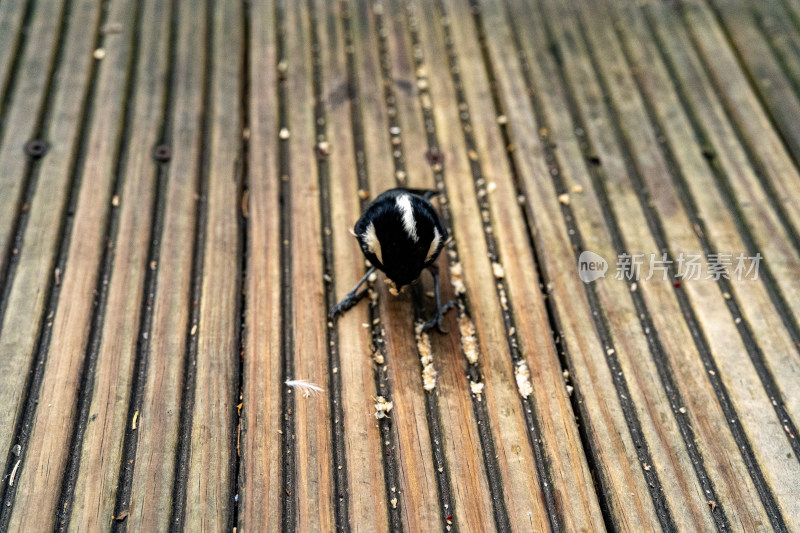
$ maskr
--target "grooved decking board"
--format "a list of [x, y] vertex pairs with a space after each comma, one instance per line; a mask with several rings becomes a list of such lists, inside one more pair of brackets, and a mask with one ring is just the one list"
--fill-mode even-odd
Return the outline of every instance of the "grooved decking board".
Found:
[[[800, 379], [800, 216], [799, 205], [800, 8], [790, 0], [687, 0], [683, 2], [470, 0], [306, 0], [171, 2], [0, 0], [0, 371], [0, 529], [288, 531], [796, 531], [800, 520], [800, 401], [795, 393]], [[448, 334], [414, 331], [434, 310], [432, 277], [392, 297], [379, 272], [366, 299], [333, 322], [327, 310], [353, 288], [368, 267], [350, 230], [372, 198], [397, 185], [443, 191], [434, 202], [451, 234], [438, 261], [443, 300], [457, 302], [443, 322]], [[758, 279], [685, 279], [679, 257], [697, 254], [705, 265], [714, 253], [762, 257]], [[604, 279], [582, 282], [577, 263], [586, 249], [608, 261]], [[620, 279], [618, 258], [623, 254], [645, 254], [640, 279]], [[650, 253], [673, 261], [665, 272], [646, 280]], [[35, 137], [50, 143], [38, 160], [23, 149]], [[283, 382], [305, 379], [323, 390], [310, 395]], [[387, 417], [376, 418], [378, 397], [393, 403]]]

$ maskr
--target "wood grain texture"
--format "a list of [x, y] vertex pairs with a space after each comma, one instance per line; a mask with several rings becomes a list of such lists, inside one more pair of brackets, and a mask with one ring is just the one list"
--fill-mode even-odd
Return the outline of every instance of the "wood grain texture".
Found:
[[[457, 0], [206, 2], [0, 0], [0, 444], [5, 467], [0, 484], [0, 529], [76, 531], [641, 531], [796, 531], [800, 522], [800, 397], [800, 282], [800, 163], [800, 9], [795, 1], [691, 0], [680, 2]], [[366, 299], [334, 321], [326, 313], [365, 274], [365, 260], [350, 230], [370, 199], [397, 185], [444, 191], [434, 202], [452, 236], [439, 260], [443, 301], [456, 298], [458, 308], [443, 321], [448, 334], [428, 333], [436, 383], [426, 388], [416, 322], [434, 311], [432, 276], [394, 297], [378, 274]], [[685, 279], [677, 257], [717, 253], [762, 257], [758, 279]], [[577, 262], [585, 249], [608, 260], [604, 279], [583, 283]], [[619, 255], [644, 254], [639, 279], [619, 279]], [[650, 253], [673, 260], [666, 274], [648, 277]], [[45, 157], [33, 158], [23, 148], [34, 137], [50, 143]], [[282, 381], [306, 379], [324, 390], [307, 396]], [[393, 404], [386, 418], [375, 417], [380, 395]]]
[[248, 105], [250, 124], [249, 192], [246, 279], [246, 315], [241, 433], [239, 437], [240, 471], [240, 505], [238, 530], [244, 532], [279, 528], [281, 511], [280, 502], [281, 406], [280, 319], [279, 198], [278, 193], [280, 180], [277, 150], [277, 58], [274, 14], [274, 6], [268, 3], [254, 3], [249, 10], [250, 32], [250, 60], [249, 71], [250, 91]]
[[133, 421], [127, 419], [127, 410], [132, 380], [132, 367], [139, 328], [140, 306], [149, 239], [154, 194], [152, 148], [157, 142], [158, 127], [163, 101], [163, 92], [153, 90], [165, 74], [168, 17], [160, 3], [143, 4], [142, 20], [161, 20], [161, 25], [142, 25], [139, 53], [141, 57], [135, 76], [129, 139], [122, 139], [128, 151], [122, 168], [124, 184], [119, 200], [120, 220], [116, 241], [112, 243], [116, 251], [100, 350], [96, 371], [94, 391], [72, 511], [71, 528], [79, 530], [107, 529], [111, 526], [122, 452], [123, 435]]
[[[334, 256], [334, 277], [338, 297], [352, 289], [364, 273], [364, 261], [358, 243], [349, 232], [360, 214], [358, 187], [357, 157], [354, 136], [363, 134], [357, 122], [362, 117], [358, 99], [349, 101], [350, 83], [346, 55], [345, 23], [352, 24], [352, 7], [346, 2], [317, 2], [323, 69], [323, 75], [328, 137], [330, 146], [329, 160], [331, 195], [331, 216]], [[375, 505], [375, 495], [384, 492], [383, 467], [379, 432], [374, 414], [374, 400], [378, 395], [375, 385], [370, 332], [361, 325], [370, 321], [368, 306], [364, 302], [337, 320], [344, 419], [345, 446], [349, 488], [350, 525], [354, 531], [371, 531], [384, 528], [388, 521], [386, 505]]]
[[[28, 225], [34, 227], [26, 242], [31, 251], [26, 254], [27, 259], [15, 279], [8, 279], [9, 261], [23, 262], [22, 251], [14, 241], [15, 218], [23, 200], [27, 158], [21, 148], [36, 132], [36, 119], [30, 116], [44, 107], [49, 62], [54, 61], [54, 50], [45, 46], [36, 50], [26, 50], [16, 85], [20, 98], [14, 98], [4, 117], [6, 125], [0, 148], [0, 171], [4, 177], [0, 182], [0, 197], [3, 201], [4, 208], [0, 210], [0, 240], [1, 266], [4, 276], [0, 299], [8, 298], [3, 304], [15, 312], [4, 312], [0, 326], [0, 366], [1, 371], [0, 402], [0, 449], [6, 455], [11, 448], [14, 430], [25, 395], [25, 376], [29, 369], [40, 315], [46, 298], [46, 281], [52, 275], [51, 266], [58, 223], [50, 217], [56, 217], [58, 207], [65, 199], [66, 171], [51, 174], [51, 187], [60, 187], [60, 194], [46, 196], [28, 208], [27, 217], [39, 219]], [[42, 13], [32, 21], [31, 37], [43, 42], [53, 43], [57, 37], [59, 25], [57, 18]], [[60, 161], [62, 166], [70, 155], [65, 145]], [[57, 9], [55, 3], [50, 8]]]
[[[239, 333], [236, 329], [238, 308], [240, 235], [238, 217], [242, 208], [239, 196], [242, 168], [240, 109], [243, 32], [243, 16], [239, 5], [226, 2], [214, 2], [212, 6], [213, 41], [205, 51], [214, 55], [209, 59], [213, 70], [205, 74], [212, 77], [209, 84], [211, 108], [207, 127], [211, 129], [209, 152], [207, 202], [200, 319], [195, 333], [198, 337], [191, 443], [188, 474], [185, 528], [192, 531], [217, 531], [227, 528], [233, 517], [232, 476], [236, 455], [233, 420], [240, 400], [237, 380], [240, 358]], [[188, 335], [193, 335], [194, 325], [190, 325]]]

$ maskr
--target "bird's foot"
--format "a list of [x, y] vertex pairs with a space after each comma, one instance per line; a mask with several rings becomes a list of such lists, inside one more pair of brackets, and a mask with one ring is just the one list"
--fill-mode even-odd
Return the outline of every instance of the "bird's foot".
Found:
[[445, 334], [449, 333], [442, 327], [442, 321], [447, 312], [448, 311], [456, 306], [457, 302], [456, 300], [451, 300], [444, 305], [438, 308], [436, 312], [422, 327], [422, 332], [426, 332], [435, 326], [440, 333]]

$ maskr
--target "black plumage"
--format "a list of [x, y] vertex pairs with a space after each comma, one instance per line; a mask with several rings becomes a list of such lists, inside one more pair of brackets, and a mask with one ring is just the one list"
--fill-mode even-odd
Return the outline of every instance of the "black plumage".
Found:
[[363, 253], [373, 266], [351, 292], [338, 304], [332, 308], [330, 313], [333, 318], [354, 305], [367, 294], [368, 288], [358, 292], [359, 288], [376, 269], [382, 270], [395, 286], [393, 292], [417, 280], [425, 269], [429, 269], [434, 277], [437, 310], [433, 318], [426, 323], [423, 329], [427, 330], [435, 325], [442, 333], [441, 320], [445, 312], [454, 306], [454, 301], [442, 306], [440, 302], [438, 269], [436, 261], [449, 236], [430, 200], [437, 195], [438, 191], [397, 188], [381, 193], [365, 210], [355, 225], [354, 232]]

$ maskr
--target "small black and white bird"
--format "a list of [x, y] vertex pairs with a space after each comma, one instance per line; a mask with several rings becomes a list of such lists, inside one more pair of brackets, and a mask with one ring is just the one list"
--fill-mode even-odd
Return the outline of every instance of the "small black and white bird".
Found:
[[433, 317], [423, 325], [423, 332], [435, 326], [440, 332], [445, 333], [441, 322], [446, 312], [455, 305], [455, 300], [441, 306], [438, 267], [435, 263], [449, 235], [430, 201], [439, 191], [398, 188], [383, 192], [368, 206], [355, 225], [354, 232], [363, 253], [372, 266], [348, 295], [330, 310], [330, 316], [334, 318], [356, 304], [367, 294], [369, 289], [358, 290], [378, 268], [383, 271], [394, 286], [389, 291], [396, 295], [399, 289], [414, 282], [426, 268], [430, 271], [434, 279], [437, 310]]

